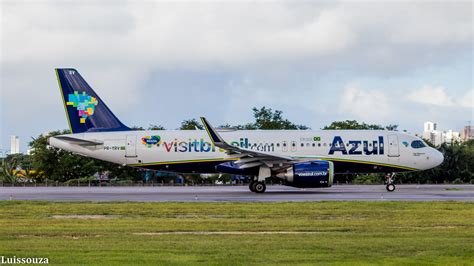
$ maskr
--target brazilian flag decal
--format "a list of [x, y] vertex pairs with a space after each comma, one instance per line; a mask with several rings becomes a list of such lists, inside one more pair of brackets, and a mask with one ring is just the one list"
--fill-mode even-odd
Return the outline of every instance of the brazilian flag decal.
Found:
[[321, 141], [321, 137], [314, 137], [313, 140], [316, 141]]

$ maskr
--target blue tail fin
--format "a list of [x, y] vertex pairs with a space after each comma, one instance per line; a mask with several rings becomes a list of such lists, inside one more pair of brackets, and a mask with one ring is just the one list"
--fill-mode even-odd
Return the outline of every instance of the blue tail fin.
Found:
[[63, 98], [63, 102], [70, 127], [71, 133], [95, 132], [108, 131], [126, 131], [131, 129], [126, 126], [116, 117], [99, 97], [81, 76], [77, 70], [73, 69], [56, 69], [56, 73]]

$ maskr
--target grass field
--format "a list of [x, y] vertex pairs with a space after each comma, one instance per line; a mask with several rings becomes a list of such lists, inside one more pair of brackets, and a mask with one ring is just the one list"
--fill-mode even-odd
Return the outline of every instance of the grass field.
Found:
[[340, 265], [367, 264], [405, 264], [474, 265], [474, 204], [455, 202], [325, 202], [291, 203], [67, 203], [4, 201], [0, 204], [0, 256], [11, 257], [48, 257], [50, 264], [84, 264], [107, 265], [126, 264], [131, 265], [234, 264], [336, 264]]

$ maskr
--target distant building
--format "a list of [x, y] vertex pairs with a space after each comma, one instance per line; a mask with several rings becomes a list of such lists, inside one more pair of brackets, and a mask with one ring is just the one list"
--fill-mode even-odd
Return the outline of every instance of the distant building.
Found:
[[11, 143], [10, 154], [16, 154], [20, 153], [20, 140], [18, 136], [11, 136]]
[[422, 135], [424, 139], [426, 139], [433, 143], [434, 143], [434, 139], [436, 138], [435, 133], [433, 136], [433, 132], [437, 131], [436, 130], [437, 124], [429, 121], [428, 121], [424, 123], [424, 130]]
[[472, 126], [468, 125], [470, 126], [465, 126], [461, 132], [460, 138], [461, 136], [462, 141], [467, 141], [473, 139], [474, 139], [474, 130], [473, 126]]
[[441, 145], [441, 143], [443, 143], [444, 138], [442, 132], [437, 131], [437, 124], [433, 122], [429, 121], [428, 121], [424, 123], [424, 128], [422, 136], [423, 136], [423, 139], [425, 139], [429, 141], [435, 145]]
[[428, 121], [424, 123], [424, 132], [429, 132], [437, 130], [437, 124], [429, 121]]
[[435, 130], [431, 132], [431, 134], [430, 141], [436, 146], [438, 146], [446, 142], [445, 132]]
[[448, 143], [461, 142], [462, 140], [459, 132], [455, 132], [451, 130], [450, 130], [446, 132], [445, 133], [445, 142]]
[[424, 139], [428, 140], [436, 146], [438, 146], [444, 143], [452, 144], [452, 143], [461, 141], [461, 134], [452, 130], [444, 131], [437, 130], [437, 124], [433, 122], [428, 121], [424, 123], [424, 130], [422, 135]]

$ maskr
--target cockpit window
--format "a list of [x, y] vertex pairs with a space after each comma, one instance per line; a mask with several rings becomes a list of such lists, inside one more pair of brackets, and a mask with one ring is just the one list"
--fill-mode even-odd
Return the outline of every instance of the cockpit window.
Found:
[[419, 140], [416, 140], [411, 143], [411, 147], [416, 149], [426, 147], [426, 146], [423, 141]]

